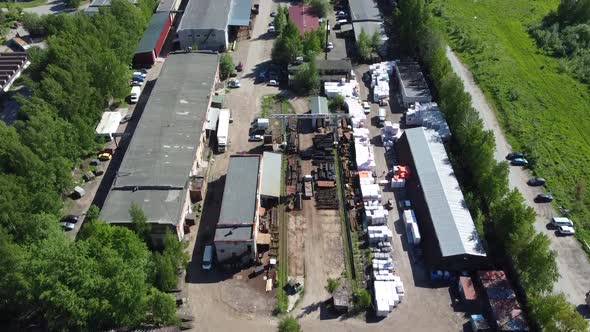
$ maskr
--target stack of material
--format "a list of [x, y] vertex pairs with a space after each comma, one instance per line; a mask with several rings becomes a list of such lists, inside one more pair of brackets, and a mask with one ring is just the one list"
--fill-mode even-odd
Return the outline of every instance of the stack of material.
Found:
[[393, 123], [390, 121], [385, 121], [382, 129], [381, 130], [381, 138], [384, 146], [387, 151], [393, 147], [396, 140], [401, 136], [402, 132], [398, 123]]
[[358, 172], [359, 180], [360, 184], [373, 184], [375, 183], [375, 179], [370, 171], [360, 171]]
[[389, 98], [390, 94], [390, 90], [389, 79], [392, 74], [395, 67], [395, 62], [391, 61], [374, 64], [369, 66], [369, 70], [371, 74], [371, 87], [373, 90], [373, 102], [378, 103], [382, 100]]
[[334, 136], [332, 132], [325, 134], [316, 134], [313, 139], [312, 165], [316, 166], [325, 163], [332, 163], [333, 165], [334, 159], [333, 151], [334, 143]]
[[362, 198], [366, 206], [374, 205], [379, 206], [382, 196], [380, 192], [380, 188], [378, 184], [361, 184], [360, 187]]
[[393, 273], [394, 272], [394, 268], [393, 261], [390, 256], [386, 258], [373, 258], [372, 260], [372, 264], [373, 270], [384, 270], [389, 271]]
[[353, 128], [357, 128], [364, 127], [367, 119], [361, 104], [358, 99], [348, 98], [345, 101], [346, 107], [351, 117], [352, 125], [353, 123]]
[[376, 167], [374, 153], [374, 149], [370, 142], [369, 130], [366, 128], [354, 128], [353, 133], [355, 152], [356, 163], [358, 171], [369, 171], [374, 172]]
[[403, 211], [403, 218], [405, 226], [407, 238], [409, 243], [417, 245], [421, 242], [421, 237], [418, 226], [414, 211], [410, 209]]
[[301, 172], [301, 165], [299, 160], [294, 158], [289, 158], [288, 160], [286, 177], [287, 193], [288, 195], [296, 193], [297, 189], [297, 184], [300, 180]]
[[370, 243], [387, 242], [391, 242], [393, 235], [391, 231], [387, 226], [381, 225], [379, 226], [368, 226], [367, 229], [368, 229], [369, 241]]
[[433, 129], [440, 135], [443, 140], [447, 140], [451, 136], [450, 130], [446, 121], [438, 106], [435, 102], [421, 104], [416, 103], [408, 108], [405, 117], [407, 126], [421, 126], [426, 128]]
[[393, 281], [377, 281], [377, 279], [374, 283], [374, 296], [376, 307], [376, 315], [379, 317], [384, 317], [388, 315], [397, 305], [400, 302]]
[[391, 179], [391, 188], [394, 189], [404, 188], [406, 180], [409, 176], [409, 172], [407, 167], [403, 166], [394, 166], [393, 171], [393, 175]]
[[388, 211], [384, 209], [383, 208], [382, 206], [378, 206], [374, 209], [369, 209], [367, 206], [365, 209], [365, 219], [369, 225], [383, 225], [387, 224]]
[[355, 80], [345, 81], [347, 80], [343, 79], [339, 82], [324, 82], [324, 90], [327, 98], [332, 99], [337, 95], [341, 95], [346, 98], [359, 98], [358, 82]]

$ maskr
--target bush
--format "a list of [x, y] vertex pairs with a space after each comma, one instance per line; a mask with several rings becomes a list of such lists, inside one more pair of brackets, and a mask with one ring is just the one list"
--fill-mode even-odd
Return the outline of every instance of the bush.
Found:
[[329, 100], [329, 107], [332, 112], [335, 112], [339, 110], [343, 110], [345, 105], [345, 99], [343, 95], [337, 94], [335, 97]]
[[300, 66], [295, 75], [293, 84], [294, 88], [298, 93], [303, 94], [315, 94], [319, 93], [321, 83], [318, 71], [315, 64], [315, 61], [312, 57], [311, 61]]
[[316, 14], [320, 17], [326, 17], [331, 8], [331, 3], [327, 0], [311, 0], [307, 1], [307, 3], [312, 6]]
[[325, 288], [330, 294], [333, 294], [340, 285], [340, 281], [338, 279], [334, 279], [330, 278], [327, 280], [327, 284]]
[[291, 316], [287, 316], [282, 319], [281, 320], [278, 327], [278, 331], [281, 332], [300, 332], [301, 330], [300, 326], [297, 320]]
[[226, 53], [221, 56], [219, 61], [220, 73], [221, 79], [224, 80], [233, 75], [235, 71], [235, 66], [232, 57], [228, 54]]
[[361, 311], [367, 311], [371, 308], [372, 302], [372, 297], [370, 293], [367, 289], [362, 289], [355, 291], [353, 294], [353, 303], [356, 310]]

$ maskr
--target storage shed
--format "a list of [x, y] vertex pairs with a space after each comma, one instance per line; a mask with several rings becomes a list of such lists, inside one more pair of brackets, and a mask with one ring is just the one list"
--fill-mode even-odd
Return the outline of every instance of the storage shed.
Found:
[[171, 23], [171, 18], [168, 12], [156, 12], [152, 17], [150, 22], [135, 52], [133, 62], [135, 67], [149, 67], [154, 64], [161, 51], [169, 31]]
[[410, 175], [406, 180], [409, 197], [414, 206], [414, 210], [422, 235], [422, 244], [425, 254], [426, 261], [432, 268], [454, 271], [472, 271], [480, 268], [487, 263], [485, 251], [467, 206], [444, 146], [439, 136], [434, 130], [419, 128], [406, 129], [401, 137], [396, 143], [396, 150], [399, 155], [399, 164], [410, 166]]
[[276, 200], [280, 197], [281, 185], [281, 179], [282, 157], [281, 153], [265, 152], [264, 151], [262, 161], [261, 184], [260, 194], [262, 201], [269, 201]]
[[402, 101], [405, 107], [408, 107], [412, 104], [417, 102], [422, 103], [427, 103], [432, 101], [431, 93], [418, 63], [414, 62], [396, 62], [396, 75], [400, 88], [402, 97]]
[[[316, 96], [311, 96], [310, 101], [311, 115], [316, 115], [329, 114], [328, 102], [326, 97]], [[327, 125], [329, 121], [326, 119], [312, 119], [312, 125], [313, 129]]]
[[114, 112], [103, 112], [101, 119], [99, 123], [96, 128], [96, 134], [99, 136], [107, 137], [112, 140], [113, 134], [117, 132], [122, 116], [120, 112], [116, 111]]

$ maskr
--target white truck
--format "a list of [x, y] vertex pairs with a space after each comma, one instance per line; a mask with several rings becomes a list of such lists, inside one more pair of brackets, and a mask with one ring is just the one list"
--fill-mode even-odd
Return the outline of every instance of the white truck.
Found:
[[311, 199], [313, 196], [313, 179], [311, 175], [305, 175], [303, 178], [303, 184], [304, 194], [304, 198], [309, 199]]
[[228, 144], [229, 127], [230, 117], [230, 112], [226, 109], [222, 109], [219, 113], [218, 119], [217, 136], [217, 152], [225, 152]]
[[384, 124], [386, 120], [386, 110], [383, 108], [379, 108], [378, 119], [378, 124], [380, 127], [384, 126]]

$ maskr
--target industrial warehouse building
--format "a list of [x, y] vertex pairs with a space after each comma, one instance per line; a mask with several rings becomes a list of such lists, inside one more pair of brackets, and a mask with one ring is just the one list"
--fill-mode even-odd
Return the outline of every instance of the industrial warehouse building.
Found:
[[384, 30], [384, 22], [380, 12], [376, 1], [372, 0], [349, 0], [350, 18], [355, 36], [355, 40], [357, 40], [362, 31], [371, 36], [377, 33], [380, 35], [382, 42], [386, 41], [387, 37]]
[[100, 218], [111, 224], [133, 227], [129, 212], [132, 203], [138, 204], [143, 210], [151, 226], [152, 241], [155, 246], [161, 245], [166, 229], [183, 239], [185, 231], [185, 218], [192, 212], [190, 196], [190, 179], [202, 165], [202, 157], [204, 146], [204, 128], [208, 107], [218, 75], [218, 54], [181, 53], [168, 57], [135, 130], [111, 189], [102, 208]]
[[171, 17], [169, 12], [156, 12], [152, 17], [135, 52], [133, 63], [135, 67], [149, 67], [154, 64], [161, 51], [171, 26]]
[[425, 79], [421, 71], [419, 64], [415, 62], [396, 62], [396, 76], [399, 85], [404, 106], [407, 107], [416, 102], [423, 103], [432, 102], [432, 97]]
[[403, 135], [396, 144], [400, 165], [406, 165], [410, 167], [410, 175], [406, 181], [409, 197], [413, 205], [423, 239], [422, 243], [426, 261], [431, 267], [441, 269], [453, 271], [472, 271], [482, 267], [486, 262], [486, 254], [470, 213], [466, 206], [464, 198], [442, 141], [435, 131], [420, 127], [405, 130]]
[[180, 49], [186, 49], [189, 47], [195, 47], [200, 50], [223, 50], [228, 48], [230, 33], [239, 31], [242, 27], [249, 28], [252, 4], [252, 0], [189, 0], [177, 29], [177, 35]]
[[261, 160], [259, 155], [251, 155], [243, 154], [230, 156], [219, 217], [214, 237], [217, 259], [222, 265], [239, 266], [253, 262], [257, 256], [257, 241], [260, 203], [259, 198], [260, 174]]

